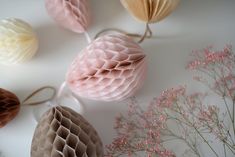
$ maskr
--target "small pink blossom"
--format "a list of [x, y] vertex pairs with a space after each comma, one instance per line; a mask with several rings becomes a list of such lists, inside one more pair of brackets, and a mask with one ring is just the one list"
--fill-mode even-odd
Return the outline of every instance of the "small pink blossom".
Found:
[[231, 59], [234, 60], [234, 55], [232, 52], [232, 50], [231, 45], [226, 45], [224, 49], [221, 51], [212, 51], [213, 47], [209, 47], [205, 49], [197, 51], [193, 51], [192, 55], [194, 58], [194, 60], [190, 61], [187, 66], [187, 68], [193, 70], [202, 68], [206, 68], [211, 65], [224, 63], [224, 61], [227, 61], [229, 64]]
[[164, 107], [168, 108], [172, 106], [178, 99], [181, 96], [185, 94], [185, 87], [181, 86], [177, 88], [172, 88], [167, 90], [163, 92], [162, 92], [161, 96], [157, 99], [157, 103], [160, 107]]

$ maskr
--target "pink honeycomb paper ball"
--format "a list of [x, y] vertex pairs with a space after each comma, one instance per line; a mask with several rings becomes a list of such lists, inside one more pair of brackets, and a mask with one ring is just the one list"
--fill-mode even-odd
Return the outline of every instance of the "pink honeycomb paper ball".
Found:
[[123, 100], [134, 95], [137, 90], [141, 88], [145, 78], [147, 69], [146, 56], [144, 53], [142, 48], [129, 37], [121, 34], [116, 34], [114, 35], [105, 35], [98, 38], [88, 45], [75, 59], [69, 68], [66, 78], [66, 82], [69, 87], [76, 95], [90, 99], [96, 100], [109, 101], [114, 101]]
[[87, 30], [88, 27], [90, 22], [90, 14], [87, 0], [45, 0], [45, 4], [48, 14], [60, 25], [74, 32], [78, 33], [82, 33]]

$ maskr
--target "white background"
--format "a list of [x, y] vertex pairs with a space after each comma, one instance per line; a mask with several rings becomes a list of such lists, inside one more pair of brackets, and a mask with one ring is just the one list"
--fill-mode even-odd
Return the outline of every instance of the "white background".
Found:
[[[226, 44], [231, 44], [235, 46], [235, 0], [182, 0], [176, 11], [162, 22], [150, 25], [155, 35], [153, 39], [147, 40], [141, 45], [144, 49], [148, 57], [148, 66], [149, 64], [148, 76], [143, 88], [136, 95], [141, 104], [146, 105], [150, 102], [152, 98], [159, 95], [164, 89], [181, 84], [186, 84], [192, 87], [199, 86], [192, 81], [190, 73], [185, 70], [185, 66], [192, 50], [204, 48], [209, 45], [213, 45], [220, 50]], [[48, 16], [45, 9], [43, 0], [0, 0], [0, 19], [11, 17], [21, 18], [31, 24], [37, 33], [40, 44], [39, 50], [36, 56], [30, 61], [24, 64], [15, 66], [4, 66], [0, 65], [0, 87], [7, 89], [13, 92], [22, 100], [35, 89], [45, 85], [52, 85], [58, 87], [64, 80], [66, 71], [73, 58], [88, 44], [82, 34], [76, 34], [61, 28]], [[0, 129], [0, 151], [7, 157], [29, 157], [32, 137], [36, 123], [33, 117], [33, 107], [22, 107], [18, 116], [4, 128]], [[92, 9], [93, 21], [91, 26], [88, 31], [92, 38], [99, 30], [109, 27], [113, 27], [120, 28], [133, 33], [144, 31], [144, 24], [135, 20], [127, 13], [118, 0], [90, 0], [90, 4]], [[106, 103], [102, 102], [97, 102], [83, 99], [84, 103], [87, 107], [84, 115], [96, 128], [105, 144], [110, 143], [115, 134], [113, 127], [114, 118], [117, 113], [125, 110], [126, 105], [126, 101]], [[177, 145], [172, 149], [177, 151], [180, 146]]]

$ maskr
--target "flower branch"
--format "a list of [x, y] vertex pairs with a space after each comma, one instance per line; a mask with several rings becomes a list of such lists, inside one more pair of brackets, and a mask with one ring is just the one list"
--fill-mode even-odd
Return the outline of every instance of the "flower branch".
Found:
[[[131, 100], [127, 114], [122, 114], [116, 118], [116, 124], [117, 136], [111, 144], [107, 146], [107, 151], [106, 156], [111, 157], [116, 157], [125, 154], [129, 156], [135, 156], [141, 152], [145, 154], [149, 157], [173, 157], [177, 155], [167, 147], [167, 143], [177, 142], [182, 141], [186, 146], [184, 154], [187, 156], [192, 156], [203, 157], [199, 145], [203, 144], [208, 147], [215, 157], [225, 156], [226, 157], [230, 154], [235, 155], [235, 121], [235, 66], [235, 55], [233, 54], [231, 46], [227, 46], [221, 51], [213, 51], [211, 47], [198, 51], [193, 51], [193, 60], [189, 62], [187, 69], [199, 72], [204, 74], [204, 77], [195, 76], [194, 79], [204, 84], [212, 92], [218, 95], [224, 103], [225, 111], [221, 108], [221, 104], [211, 105], [205, 103], [205, 99], [210, 95], [197, 92], [190, 94], [186, 92], [187, 88], [184, 86], [180, 86], [176, 88], [172, 88], [165, 91], [158, 97], [153, 99], [153, 101], [145, 108], [140, 107], [139, 103], [134, 99]], [[221, 145], [221, 151], [213, 147], [216, 143]], [[192, 155], [186, 155], [189, 151]]]

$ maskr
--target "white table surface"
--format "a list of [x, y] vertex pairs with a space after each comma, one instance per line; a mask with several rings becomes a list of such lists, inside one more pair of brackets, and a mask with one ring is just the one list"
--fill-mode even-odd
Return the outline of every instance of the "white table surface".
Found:
[[[161, 22], [156, 24], [151, 25], [155, 38], [147, 40], [141, 45], [145, 50], [148, 57], [148, 66], [149, 64], [148, 76], [143, 88], [136, 95], [141, 104], [146, 105], [150, 102], [152, 98], [159, 95], [164, 89], [181, 84], [186, 84], [190, 87], [198, 88], [198, 84], [192, 81], [190, 73], [185, 70], [185, 66], [192, 50], [203, 48], [209, 45], [215, 45], [216, 48], [221, 49], [226, 44], [231, 44], [235, 47], [235, 0], [182, 0], [180, 5], [173, 14]], [[44, 0], [0, 0], [0, 19], [11, 17], [20, 18], [28, 22], [33, 26], [39, 37], [40, 47], [36, 56], [30, 62], [16, 66], [4, 66], [0, 65], [0, 87], [7, 89], [15, 93], [21, 100], [34, 90], [45, 85], [52, 85], [58, 87], [63, 82], [67, 68], [73, 59], [87, 44], [83, 35], [75, 34], [61, 28], [48, 16], [44, 6]], [[18, 116], [5, 127], [0, 130], [0, 151], [7, 157], [29, 157], [32, 137], [36, 123], [33, 117], [33, 107], [22, 107]], [[144, 24], [135, 20], [127, 13], [118, 0], [90, 0], [93, 16], [93, 22], [88, 31], [92, 38], [99, 30], [109, 27], [121, 28], [127, 31], [134, 32], [144, 32]], [[109, 144], [116, 133], [113, 128], [115, 114], [125, 110], [127, 101], [106, 103], [93, 101], [82, 99], [85, 105], [87, 106], [84, 115], [97, 130], [102, 138], [104, 144]], [[177, 151], [180, 146], [176, 144], [172, 149]]]

